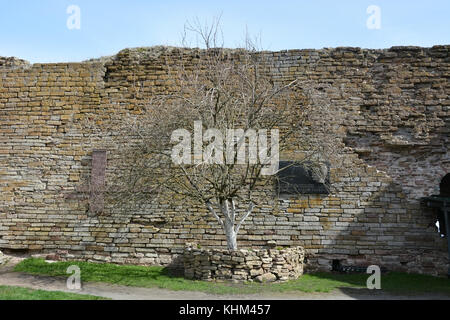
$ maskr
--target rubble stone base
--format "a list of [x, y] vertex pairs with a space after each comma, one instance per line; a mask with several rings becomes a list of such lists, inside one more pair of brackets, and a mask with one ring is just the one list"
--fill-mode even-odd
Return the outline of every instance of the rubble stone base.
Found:
[[199, 248], [196, 244], [188, 243], [185, 249], [183, 257], [185, 278], [210, 281], [215, 280], [238, 282], [263, 282], [284, 281], [296, 279], [303, 274], [303, 269], [304, 251], [303, 247], [295, 247], [279, 249], [242, 249], [238, 250], [216, 249], [209, 249]]

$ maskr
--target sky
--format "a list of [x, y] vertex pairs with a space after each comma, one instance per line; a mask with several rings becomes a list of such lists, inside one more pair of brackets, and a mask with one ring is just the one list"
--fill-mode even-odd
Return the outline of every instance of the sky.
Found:
[[[245, 31], [252, 35], [260, 36], [262, 49], [269, 50], [298, 49], [349, 46], [367, 48], [387, 48], [400, 45], [414, 45], [427, 47], [435, 45], [450, 44], [450, 0], [444, 0], [328, 0], [298, 0], [294, 1], [272, 0], [241, 0], [213, 1], [192, 0], [186, 1], [116, 0], [0, 0], [0, 56], [14, 56], [33, 62], [75, 62], [107, 55], [112, 55], [125, 48], [160, 45], [180, 46], [185, 22], [196, 18], [207, 23], [217, 16], [221, 15], [221, 26], [225, 47], [242, 47]], [[191, 37], [191, 46], [197, 46], [196, 39]]]

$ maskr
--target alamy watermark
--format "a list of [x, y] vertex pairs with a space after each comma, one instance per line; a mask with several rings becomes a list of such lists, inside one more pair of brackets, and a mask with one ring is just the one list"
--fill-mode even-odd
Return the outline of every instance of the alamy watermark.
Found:
[[366, 12], [366, 13], [370, 15], [367, 19], [366, 21], [366, 25], [368, 29], [381, 29], [381, 9], [379, 6], [375, 5], [371, 5], [367, 7]]
[[67, 19], [66, 24], [66, 25], [69, 30], [78, 29], [78, 31], [81, 27], [81, 10], [79, 6], [75, 5], [71, 5], [67, 7], [66, 12], [66, 13], [70, 15]]
[[81, 290], [81, 271], [78, 265], [72, 265], [67, 268], [66, 273], [71, 274], [68, 278], [66, 282], [67, 288], [70, 290]]
[[375, 265], [370, 265], [367, 269], [367, 273], [372, 275], [367, 278], [366, 285], [368, 289], [381, 289], [381, 271], [379, 266]]
[[[210, 128], [203, 132], [202, 121], [194, 121], [193, 153], [192, 150], [192, 133], [185, 129], [178, 129], [173, 131], [171, 137], [171, 142], [175, 143], [178, 142], [172, 149], [171, 155], [173, 163], [180, 165], [185, 164], [247, 164], [254, 165], [258, 164], [262, 164], [261, 175], [273, 175], [278, 171], [279, 165], [279, 129], [270, 129], [270, 149], [268, 141], [269, 138], [267, 129], [247, 129], [244, 133], [244, 129], [226, 129], [223, 133], [220, 129]], [[204, 148], [204, 143], [208, 143]], [[248, 150], [248, 158], [247, 154], [246, 150]]]

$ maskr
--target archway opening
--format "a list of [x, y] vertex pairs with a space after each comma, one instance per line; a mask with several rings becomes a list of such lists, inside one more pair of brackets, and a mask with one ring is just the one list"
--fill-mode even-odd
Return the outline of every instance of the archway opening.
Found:
[[[440, 191], [439, 196], [442, 197], [446, 198], [450, 198], [450, 173], [444, 176], [441, 181], [439, 187], [440, 187]], [[438, 211], [438, 217], [436, 225], [437, 225], [439, 232], [442, 237], [446, 237], [446, 229], [444, 212], [440, 209]]]
[[440, 186], [440, 196], [443, 197], [450, 197], [450, 173], [449, 173], [445, 175], [441, 181]]

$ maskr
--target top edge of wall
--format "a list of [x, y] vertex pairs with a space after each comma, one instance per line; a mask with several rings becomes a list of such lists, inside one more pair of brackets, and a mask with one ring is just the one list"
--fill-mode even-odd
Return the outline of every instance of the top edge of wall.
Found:
[[[152, 46], [150, 47], [141, 47], [127, 48], [120, 50], [117, 54], [109, 56], [103, 56], [98, 58], [94, 58], [78, 62], [36, 63], [32, 64], [26, 60], [15, 57], [6, 57], [0, 56], [0, 67], [13, 68], [28, 68], [34, 65], [59, 65], [74, 66], [82, 64], [104, 64], [126, 56], [132, 56], [134, 61], [138, 61], [142, 59], [156, 59], [164, 53], [198, 53], [205, 52], [207, 49], [166, 46]], [[290, 49], [275, 51], [259, 51], [256, 53], [277, 54], [291, 53], [330, 52], [368, 52], [373, 53], [396, 52], [401, 51], [408, 52], [431, 51], [450, 51], [450, 44], [445, 45], [435, 45], [431, 47], [411, 46], [394, 46], [384, 49], [375, 49], [343, 46], [339, 47], [325, 47], [321, 49], [306, 48], [302, 49]], [[213, 48], [209, 50], [216, 50], [221, 49], [231, 53], [237, 53], [243, 50], [242, 48]]]

